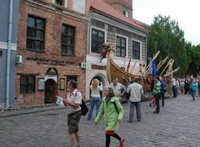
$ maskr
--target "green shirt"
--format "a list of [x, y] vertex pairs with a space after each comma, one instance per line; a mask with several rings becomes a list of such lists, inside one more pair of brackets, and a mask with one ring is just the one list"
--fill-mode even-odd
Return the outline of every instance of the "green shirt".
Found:
[[153, 90], [153, 94], [159, 94], [161, 91], [161, 85], [160, 81], [159, 81], [155, 83]]

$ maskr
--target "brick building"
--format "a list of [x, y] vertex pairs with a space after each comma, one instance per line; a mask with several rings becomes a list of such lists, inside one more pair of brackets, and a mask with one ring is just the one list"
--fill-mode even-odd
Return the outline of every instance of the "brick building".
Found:
[[66, 82], [71, 79], [77, 80], [79, 89], [85, 97], [85, 77], [86, 71], [80, 68], [80, 64], [86, 61], [87, 30], [90, 0], [24, 0], [20, 0], [19, 10], [18, 31], [17, 54], [22, 56], [23, 62], [16, 66], [16, 75], [15, 98], [15, 106], [30, 105], [38, 105], [46, 103], [55, 103], [57, 95], [64, 97], [66, 96]]
[[132, 73], [136, 74], [139, 70], [140, 65], [146, 65], [147, 57], [147, 35], [148, 31], [144, 28], [142, 23], [132, 18], [132, 12], [133, 14], [132, 5], [132, 0], [91, 0], [91, 12], [88, 33], [88, 40], [90, 40], [87, 49], [87, 58], [86, 63], [87, 61], [86, 80], [86, 98], [90, 98], [90, 93], [89, 86], [93, 78], [97, 78], [102, 81], [104, 86], [109, 84], [107, 79], [106, 70], [106, 65], [107, 59], [103, 59], [100, 63], [99, 57], [101, 52], [103, 48], [103, 43], [107, 41], [111, 42], [116, 44], [116, 53], [113, 60], [118, 66], [123, 67], [124, 61], [127, 57], [126, 64], [127, 67], [129, 57], [132, 59], [131, 66], [137, 61], [137, 63]]

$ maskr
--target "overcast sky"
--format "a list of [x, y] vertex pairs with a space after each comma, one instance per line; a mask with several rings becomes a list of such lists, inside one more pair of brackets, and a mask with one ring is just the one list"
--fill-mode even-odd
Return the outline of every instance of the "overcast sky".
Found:
[[169, 14], [171, 18], [171, 19], [175, 20], [179, 23], [179, 27], [184, 31], [186, 40], [192, 42], [193, 45], [197, 45], [200, 44], [200, 0], [149, 0], [133, 0], [133, 18], [137, 19], [141, 21], [150, 25], [153, 21], [154, 16], [156, 16], [159, 14], [168, 16]]

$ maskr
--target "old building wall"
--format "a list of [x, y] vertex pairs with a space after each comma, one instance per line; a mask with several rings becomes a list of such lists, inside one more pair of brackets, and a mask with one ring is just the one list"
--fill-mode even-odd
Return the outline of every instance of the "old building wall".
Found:
[[[45, 86], [43, 90], [38, 91], [38, 81], [40, 78], [45, 79], [49, 73], [46, 73], [49, 68], [54, 68], [58, 70], [57, 76], [57, 80], [55, 86], [55, 95], [58, 95], [62, 97], [66, 97], [66, 85], [67, 77], [72, 76], [77, 76], [77, 79], [79, 91], [81, 91], [84, 98], [85, 94], [84, 86], [85, 88], [85, 70], [81, 69], [79, 64], [85, 61], [86, 55], [86, 51], [87, 21], [83, 15], [75, 12], [68, 11], [47, 3], [42, 3], [38, 4], [37, 1], [31, 1], [21, 0], [19, 10], [18, 33], [18, 37], [17, 54], [23, 56], [23, 60], [22, 64], [17, 65], [16, 78], [16, 88], [15, 92], [16, 98], [16, 106], [23, 105], [35, 105], [44, 104], [45, 94]], [[40, 18], [45, 20], [44, 41], [44, 50], [40, 52], [35, 51], [27, 49], [27, 24], [29, 16]], [[62, 25], [66, 25], [71, 26], [75, 28], [74, 43], [74, 55], [61, 55], [61, 41]], [[35, 75], [35, 92], [22, 94], [20, 92], [20, 75]], [[65, 80], [65, 88], [62, 90], [60, 90], [60, 82], [61, 78]]]

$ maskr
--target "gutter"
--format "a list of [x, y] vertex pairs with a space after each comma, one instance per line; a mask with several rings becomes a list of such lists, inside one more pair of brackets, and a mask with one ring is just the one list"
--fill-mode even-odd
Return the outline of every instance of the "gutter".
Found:
[[13, 0], [10, 0], [9, 7], [9, 23], [8, 38], [8, 44], [7, 42], [8, 46], [7, 59], [7, 65], [6, 80], [6, 108], [7, 110], [10, 106], [9, 104], [10, 102], [10, 91], [9, 93], [10, 89], [10, 64], [11, 48], [12, 32], [12, 25], [13, 21], [12, 23], [13, 17]]

